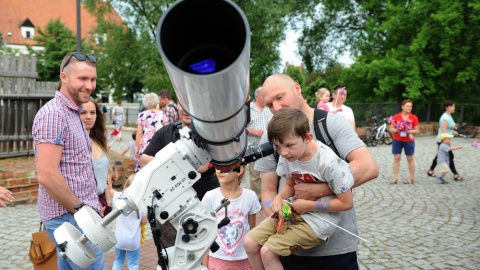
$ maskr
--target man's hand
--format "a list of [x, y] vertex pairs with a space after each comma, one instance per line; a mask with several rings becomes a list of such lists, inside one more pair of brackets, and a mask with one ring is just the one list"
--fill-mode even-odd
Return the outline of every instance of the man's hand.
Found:
[[313, 209], [312, 208], [312, 204], [316, 203], [309, 200], [297, 199], [291, 204], [291, 206], [292, 210], [299, 214], [303, 214], [309, 211], [315, 210]]
[[248, 135], [256, 137], [262, 137], [264, 133], [264, 131], [260, 129], [259, 130], [249, 129], [251, 128], [246, 128], [247, 132], [248, 130]]
[[12, 192], [11, 192], [7, 189], [0, 186], [0, 206], [5, 207], [7, 207], [6, 206], [5, 202], [9, 203], [13, 202], [14, 198], [12, 195]]
[[308, 183], [300, 182], [295, 185], [294, 184], [295, 195], [297, 199], [301, 199], [311, 201], [315, 201], [319, 198], [324, 197], [324, 196], [334, 194], [332, 190], [328, 187], [327, 183]]
[[256, 130], [255, 132], [255, 136], [260, 137], [262, 137], [264, 133], [264, 131], [262, 130]]
[[262, 208], [267, 216], [269, 216], [273, 214], [270, 209], [270, 208], [265, 206], [265, 202], [272, 201], [275, 197], [277, 195], [278, 181], [278, 177], [275, 172], [261, 172], [260, 174], [261, 178], [262, 186], [261, 194]]

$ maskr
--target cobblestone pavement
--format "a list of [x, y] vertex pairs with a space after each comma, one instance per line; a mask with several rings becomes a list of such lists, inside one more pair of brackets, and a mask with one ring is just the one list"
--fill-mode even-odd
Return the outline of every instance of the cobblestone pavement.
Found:
[[[361, 242], [358, 254], [362, 269], [480, 269], [480, 202], [478, 192], [480, 177], [476, 170], [480, 163], [480, 149], [467, 148], [455, 151], [455, 158], [457, 169], [466, 179], [460, 182], [453, 181], [451, 173], [446, 177], [451, 181], [446, 185], [438, 184], [435, 178], [428, 177], [426, 172], [436, 152], [436, 144], [433, 136], [417, 137], [415, 158], [416, 170], [415, 184], [406, 186], [401, 182], [408, 178], [406, 159], [402, 156], [399, 185], [387, 184], [392, 178], [392, 163], [391, 146], [379, 146], [369, 148], [381, 168], [379, 178], [354, 189], [356, 210], [360, 234], [367, 242]], [[0, 269], [32, 269], [28, 256], [31, 234], [38, 229], [38, 215], [36, 205], [16, 205], [8, 208], [0, 208]], [[468, 145], [472, 140], [454, 138], [453, 145]], [[115, 146], [121, 149], [128, 141], [129, 133], [125, 132], [123, 141]], [[147, 240], [152, 237], [148, 233]]]

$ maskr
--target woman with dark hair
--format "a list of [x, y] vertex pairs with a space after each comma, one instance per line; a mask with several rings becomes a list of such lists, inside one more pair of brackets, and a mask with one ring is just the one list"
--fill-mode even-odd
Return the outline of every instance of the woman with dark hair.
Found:
[[390, 182], [390, 184], [397, 184], [398, 176], [399, 172], [402, 149], [404, 149], [408, 164], [409, 170], [409, 178], [403, 182], [406, 184], [413, 184], [415, 171], [414, 155], [415, 143], [414, 139], [416, 134], [419, 133], [419, 122], [417, 116], [411, 113], [413, 106], [413, 101], [409, 99], [402, 101], [402, 111], [394, 115], [390, 127], [390, 131], [393, 135], [392, 148], [392, 152], [394, 156], [393, 171], [393, 178]]
[[[455, 131], [456, 125], [451, 115], [451, 114], [455, 112], [455, 104], [453, 101], [447, 100], [444, 104], [445, 111], [440, 118], [439, 123], [438, 134], [436, 138], [437, 146], [440, 146], [441, 142], [439, 142], [439, 138], [440, 134], [445, 133], [451, 135], [458, 136], [456, 129]], [[452, 151], [449, 151], [449, 162], [450, 160], [449, 166], [451, 170], [454, 175], [454, 180], [458, 181], [463, 180], [463, 177], [459, 175], [455, 167], [454, 160], [454, 156]], [[437, 164], [437, 157], [436, 155], [432, 162], [430, 169], [427, 174], [432, 177], [436, 177], [434, 170]]]
[[111, 210], [111, 197], [110, 190], [112, 187], [111, 181], [112, 171], [110, 164], [110, 159], [108, 153], [108, 149], [106, 135], [105, 121], [98, 105], [91, 97], [90, 100], [82, 105], [82, 110], [80, 113], [81, 119], [87, 131], [92, 142], [92, 161], [94, 170], [94, 174], [97, 182], [99, 200], [102, 206], [105, 207], [104, 215], [107, 215]]

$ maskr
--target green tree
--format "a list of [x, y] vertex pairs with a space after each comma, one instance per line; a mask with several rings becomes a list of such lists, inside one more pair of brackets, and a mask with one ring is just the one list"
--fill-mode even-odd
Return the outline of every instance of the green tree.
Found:
[[409, 98], [419, 101], [441, 101], [445, 99], [452, 99], [458, 102], [480, 102], [480, 97], [475, 94], [479, 86], [478, 71], [480, 67], [480, 52], [478, 46], [480, 23], [480, 2], [476, 0], [389, 1], [374, 0], [360, 1], [342, 1], [322, 1], [323, 7], [322, 12], [316, 16], [311, 26], [306, 28], [300, 41], [299, 52], [309, 70], [320, 69], [329, 63], [329, 55], [337, 55], [344, 50], [350, 50], [357, 61], [342, 73], [342, 79], [349, 88], [349, 92], [366, 101], [398, 101], [405, 98]]
[[[244, 12], [249, 22], [251, 33], [251, 45], [250, 78], [251, 92], [262, 84], [266, 77], [277, 72], [280, 64], [280, 55], [278, 49], [279, 45], [285, 37], [285, 32], [288, 25], [294, 25], [299, 21], [313, 13], [317, 0], [285, 0], [281, 1], [265, 0], [257, 1], [235, 1]], [[112, 4], [120, 13], [128, 26], [135, 35], [135, 40], [141, 43], [139, 51], [143, 52], [139, 57], [131, 58], [141, 62], [146, 68], [142, 69], [143, 75], [142, 81], [145, 90], [156, 91], [163, 88], [173, 89], [161, 60], [155, 44], [157, 26], [161, 16], [174, 1], [159, 1], [145, 0], [141, 1], [131, 0], [111, 0]], [[102, 0], [86, 0], [86, 4], [97, 17], [102, 17], [106, 8]], [[129, 56], [131, 52], [126, 51], [124, 56]], [[117, 39], [113, 36], [112, 43]]]
[[142, 56], [142, 48], [134, 33], [124, 26], [112, 24], [108, 26], [108, 30], [106, 30], [107, 38], [103, 41], [101, 45], [95, 48], [95, 52], [99, 59], [97, 64], [98, 80], [100, 85], [107, 89], [114, 89], [112, 95], [114, 100], [126, 100], [132, 103], [134, 93], [141, 92], [143, 88], [143, 71], [144, 69], [142, 61], [138, 61]]
[[305, 83], [306, 78], [303, 72], [302, 68], [296, 66], [290, 65], [286, 67], [285, 74], [289, 75], [290, 77], [302, 87], [306, 84]]
[[38, 46], [44, 47], [44, 50], [34, 50], [31, 46], [27, 46], [29, 53], [37, 58], [37, 69], [39, 80], [44, 81], [59, 81], [59, 66], [66, 54], [70, 52], [76, 51], [76, 38], [73, 32], [64, 25], [59, 18], [48, 21], [44, 29], [39, 28], [34, 38]]
[[328, 85], [326, 81], [320, 76], [318, 76], [316, 80], [308, 84], [306, 87], [302, 88], [302, 92], [303, 96], [307, 99], [308, 104], [313, 105], [314, 105], [318, 104], [318, 100], [316, 98], [315, 94], [318, 90], [319, 89], [323, 87], [328, 88]]

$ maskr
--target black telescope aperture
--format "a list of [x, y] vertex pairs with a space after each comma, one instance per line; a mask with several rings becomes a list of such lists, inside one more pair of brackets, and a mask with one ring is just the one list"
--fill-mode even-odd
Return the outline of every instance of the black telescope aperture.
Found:
[[239, 13], [230, 3], [220, 0], [205, 1], [185, 0], [175, 5], [169, 12], [165, 18], [158, 32], [159, 38], [160, 46], [168, 60], [176, 67], [186, 72], [193, 74], [209, 74], [218, 72], [225, 69], [234, 63], [244, 48], [247, 34], [244, 20]]

